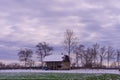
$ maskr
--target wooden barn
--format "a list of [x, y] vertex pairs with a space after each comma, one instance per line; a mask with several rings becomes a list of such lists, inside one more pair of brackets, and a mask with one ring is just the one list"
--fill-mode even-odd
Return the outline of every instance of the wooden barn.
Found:
[[43, 61], [44, 61], [47, 68], [51, 70], [69, 70], [70, 68], [70, 60], [68, 56], [66, 55], [48, 55], [50, 56], [46, 56]]

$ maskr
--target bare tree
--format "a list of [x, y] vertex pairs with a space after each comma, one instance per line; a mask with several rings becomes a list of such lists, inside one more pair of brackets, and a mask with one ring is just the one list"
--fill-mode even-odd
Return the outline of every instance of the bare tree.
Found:
[[40, 59], [41, 64], [43, 67], [43, 58], [46, 56], [52, 54], [50, 53], [53, 49], [54, 48], [50, 46], [45, 42], [41, 42], [43, 43], [39, 43], [36, 45], [37, 51], [36, 51], [39, 59]]
[[30, 49], [22, 49], [24, 50], [20, 50], [18, 53], [19, 59], [22, 63], [23, 61], [26, 68], [27, 67], [27, 63], [28, 64], [31, 59], [32, 61], [31, 57], [32, 59], [33, 51]]
[[120, 68], [120, 49], [118, 50], [117, 51], [117, 58], [118, 68]]
[[114, 55], [114, 49], [110, 46], [109, 45], [107, 52], [107, 64], [109, 68], [110, 66], [110, 59], [112, 59]]
[[93, 45], [93, 53], [92, 51], [93, 59], [94, 59], [93, 63], [96, 64], [96, 62], [98, 58], [97, 59], [98, 55], [99, 51], [98, 52], [99, 47], [99, 43], [98, 45], [97, 43]]
[[104, 47], [106, 46], [102, 47], [101, 46], [99, 55], [100, 59], [100, 64], [102, 68], [103, 65], [103, 60], [106, 54], [106, 47]]
[[80, 45], [76, 47], [74, 51], [74, 52], [76, 55], [76, 64], [78, 68], [79, 66], [79, 59], [81, 59], [81, 65], [82, 63], [82, 57], [84, 49], [84, 45]]
[[64, 48], [67, 52], [69, 57], [70, 57], [71, 51], [72, 53], [75, 48], [77, 41], [76, 42], [77, 38], [75, 36], [73, 31], [69, 29], [67, 29], [65, 33], [64, 40]]
[[93, 62], [94, 60], [93, 49], [88, 47], [86, 51], [85, 49], [82, 55], [83, 59], [84, 67], [91, 68], [92, 68]]

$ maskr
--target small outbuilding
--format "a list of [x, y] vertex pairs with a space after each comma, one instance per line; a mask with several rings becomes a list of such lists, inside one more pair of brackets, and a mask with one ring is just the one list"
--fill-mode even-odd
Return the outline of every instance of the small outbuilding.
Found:
[[69, 56], [65, 55], [48, 55], [50, 56], [46, 56], [43, 60], [44, 61], [47, 68], [51, 70], [69, 70], [70, 68], [70, 60]]

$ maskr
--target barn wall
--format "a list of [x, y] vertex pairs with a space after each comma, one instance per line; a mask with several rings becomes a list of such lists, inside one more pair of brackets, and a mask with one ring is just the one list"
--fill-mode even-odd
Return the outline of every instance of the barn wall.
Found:
[[48, 62], [46, 63], [48, 68], [52, 70], [57, 70], [61, 68], [60, 65], [61, 67], [61, 62]]
[[46, 63], [48, 68], [52, 70], [59, 70], [70, 69], [70, 62], [48, 62]]
[[62, 64], [62, 68], [60, 69], [70, 69], [70, 62], [62, 62], [61, 66]]

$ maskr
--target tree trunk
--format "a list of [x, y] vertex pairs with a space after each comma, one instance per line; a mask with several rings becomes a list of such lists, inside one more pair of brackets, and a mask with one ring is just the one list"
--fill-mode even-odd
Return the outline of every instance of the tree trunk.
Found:
[[77, 67], [79, 67], [78, 60], [78, 53], [76, 53], [76, 61]]
[[43, 58], [41, 54], [41, 61], [40, 59], [41, 63], [42, 69], [43, 67]]
[[109, 67], [109, 56], [107, 61], [108, 63], [107, 65], [109, 69]]
[[103, 59], [101, 55], [100, 58], [100, 64], [102, 68], [103, 63]]

